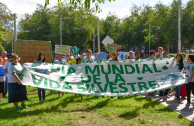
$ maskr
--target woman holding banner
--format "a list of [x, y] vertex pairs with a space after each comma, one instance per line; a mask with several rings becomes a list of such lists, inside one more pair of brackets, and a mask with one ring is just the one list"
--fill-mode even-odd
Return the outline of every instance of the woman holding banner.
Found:
[[164, 54], [163, 49], [163, 47], [158, 47], [158, 53], [156, 54], [156, 58], [163, 58], [163, 52]]
[[[82, 63], [82, 59], [81, 58], [77, 58], [76, 60], [76, 64], [81, 64]], [[81, 100], [83, 100], [83, 95], [81, 95]], [[75, 98], [77, 98], [77, 94], [75, 94]]]
[[[37, 60], [33, 62], [35, 63], [39, 63], [40, 64], [45, 62], [46, 60], [46, 54], [42, 52], [40, 52]], [[45, 89], [38, 88], [38, 90], [39, 102], [42, 102], [41, 99], [41, 93], [42, 91], [43, 102], [46, 102], [45, 101]]]
[[[177, 64], [180, 71], [182, 71], [184, 66], [183, 59], [183, 55], [181, 54], [177, 54], [176, 58], [177, 60]], [[180, 103], [181, 103], [180, 98], [181, 90], [181, 86], [176, 86], [176, 90], [175, 88], [176, 92], [176, 94], [177, 102]]]
[[188, 58], [188, 64], [189, 62], [187, 69], [187, 73], [186, 71], [187, 74], [189, 83], [187, 85], [186, 83], [187, 97], [187, 105], [190, 105], [190, 96], [191, 90], [194, 96], [194, 55], [189, 55]]
[[23, 70], [23, 69], [20, 63], [18, 63], [18, 56], [15, 54], [13, 54], [10, 59], [11, 63], [8, 68], [8, 80], [9, 90], [8, 94], [9, 94], [8, 98], [8, 102], [11, 103], [13, 103], [15, 107], [15, 111], [20, 111], [19, 107], [18, 106], [18, 102], [21, 101], [21, 106], [24, 108], [28, 109], [28, 106], [25, 105], [25, 100], [28, 100], [27, 95], [27, 93], [26, 86], [22, 84], [22, 83], [19, 77], [18, 78], [18, 74], [20, 74]]
[[[185, 54], [181, 54], [181, 58], [180, 55], [178, 53], [177, 56], [176, 56], [179, 62], [181, 62], [181, 64], [183, 64], [183, 67], [184, 69], [183, 70], [185, 70], [187, 65], [187, 61], [184, 61]], [[180, 96], [179, 97], [181, 96], [181, 98], [185, 98], [187, 96], [187, 92], [186, 92], [186, 84], [184, 84], [183, 86], [182, 85], [180, 90]], [[177, 93], [175, 93], [175, 97], [177, 97]], [[180, 63], [177, 64], [180, 65]], [[180, 69], [180, 68], [179, 68]], [[177, 92], [177, 91], [176, 92]], [[179, 98], [180, 99], [180, 98]]]

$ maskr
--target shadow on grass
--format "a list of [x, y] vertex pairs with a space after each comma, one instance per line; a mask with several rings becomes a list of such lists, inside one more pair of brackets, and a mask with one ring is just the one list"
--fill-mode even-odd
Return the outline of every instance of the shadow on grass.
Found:
[[[107, 106], [108, 102], [112, 99], [106, 99], [106, 100], [98, 102], [98, 103], [93, 106], [87, 107], [89, 108], [81, 109], [71, 110], [70, 112], [88, 112], [93, 111], [93, 110], [102, 108], [106, 106]], [[65, 110], [64, 112], [68, 112], [70, 111]]]
[[[60, 102], [59, 104], [52, 106], [50, 106], [44, 109], [45, 108], [39, 108], [35, 110], [30, 111], [30, 109], [29, 107], [29, 111], [25, 112], [23, 111], [19, 112], [15, 112], [14, 109], [14, 107], [2, 109], [0, 109], [0, 112], [4, 114], [0, 114], [0, 118], [3, 119], [13, 119], [22, 118], [28, 116], [32, 116], [41, 114], [45, 112], [48, 113], [56, 112], [60, 113], [69, 112], [84, 111], [86, 112], [91, 111], [95, 109], [101, 108], [107, 105], [109, 100], [111, 99], [107, 99], [103, 101], [99, 102], [93, 106], [87, 108], [82, 110], [82, 109], [75, 110], [71, 111], [65, 111], [57, 108], [60, 106], [64, 107], [64, 108], [69, 104], [73, 102], [76, 102], [76, 101], [74, 101], [74, 95], [69, 97], [68, 97], [62, 100], [65, 102]], [[42, 103], [31, 103], [33, 104], [29, 104], [28, 106], [40, 105]], [[53, 102], [59, 98], [52, 98], [54, 99], [50, 99], [46, 101], [48, 102], [52, 101]], [[77, 103], [78, 102], [79, 102], [78, 100]]]
[[[2, 106], [10, 103], [4, 101], [0, 103], [0, 106]], [[0, 113], [1, 113], [1, 112], [0, 111]]]
[[167, 107], [164, 107], [164, 108], [156, 110], [156, 111], [165, 112], [174, 112], [174, 111]]
[[127, 120], [132, 119], [138, 116], [139, 116], [139, 112], [140, 108], [136, 108], [135, 110], [129, 111], [124, 113], [118, 116], [121, 118], [123, 118]]
[[[70, 103], [72, 102], [73, 96], [69, 96], [71, 97], [67, 97], [65, 100], [67, 101], [57, 104], [59, 105], [51, 106], [48, 108], [44, 109], [40, 108], [42, 109], [37, 109], [32, 111], [22, 112], [23, 111], [19, 112], [15, 112], [14, 107], [14, 106], [10, 108], [0, 109], [0, 112], [4, 114], [0, 114], [0, 118], [3, 119], [12, 119], [21, 118], [27, 116], [32, 116], [36, 115], [41, 114], [44, 112], [48, 113], [55, 112], [61, 112], [61, 113], [65, 111], [59, 110], [58, 111], [58, 107], [60, 104], [64, 104], [64, 106], [66, 106]], [[31, 106], [41, 105], [42, 103], [37, 102], [39, 103], [34, 103], [28, 104], [29, 108], [29, 111]], [[47, 102], [53, 102], [58, 99], [59, 99], [58, 96], [57, 98], [53, 98], [46, 101]], [[17, 103], [20, 104], [20, 103], [21, 102]]]
[[145, 109], [152, 107], [150, 108], [154, 108], [157, 104], [158, 105], [162, 103], [156, 101], [151, 98], [143, 97], [134, 97], [134, 101], [135, 100], [139, 102], [145, 101], [148, 103], [146, 103], [141, 107]]
[[93, 106], [88, 108], [87, 107], [87, 111], [92, 111], [92, 110], [101, 108], [105, 106], [107, 106], [107, 105], [110, 100], [111, 99], [106, 99], [106, 100], [99, 102]]
[[128, 100], [136, 96], [124, 96], [119, 99], [121, 100]]

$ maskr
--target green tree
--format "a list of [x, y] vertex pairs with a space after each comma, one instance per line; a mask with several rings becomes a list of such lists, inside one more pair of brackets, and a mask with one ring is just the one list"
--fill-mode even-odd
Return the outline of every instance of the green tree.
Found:
[[189, 49], [194, 48], [194, 40], [193, 36], [194, 32], [194, 12], [193, 14], [194, 10], [194, 1], [192, 0], [188, 2], [186, 6], [182, 12], [182, 45], [183, 49], [187, 49], [191, 50]]
[[[56, 7], [49, 9], [42, 6], [38, 6], [35, 12], [31, 15], [26, 14], [24, 18], [19, 22], [20, 33], [17, 38], [24, 39], [30, 40], [28, 39], [37, 40], [51, 40], [53, 48], [54, 50], [54, 45], [56, 44], [60, 44], [60, 33], [59, 35], [60, 29], [60, 19], [62, 16], [62, 36], [63, 44], [67, 45], [76, 46], [77, 46], [82, 49], [87, 48], [88, 44], [88, 42], [92, 39], [92, 35], [94, 32], [93, 28], [94, 24], [95, 17], [89, 12], [91, 11], [79, 9], [79, 11], [75, 10], [70, 10], [68, 6], [67, 8], [64, 4], [64, 6]], [[88, 17], [86, 18], [76, 18], [79, 17], [83, 17], [84, 14]]]
[[[99, 4], [104, 3], [107, 1], [105, 0], [72, 0], [66, 1], [62, 0], [58, 0], [58, 6], [59, 6], [63, 5], [63, 1], [65, 2], [69, 2], [69, 5], [71, 9], [85, 9], [83, 8], [88, 9], [90, 9], [91, 5], [91, 4], [95, 5], [96, 11], [99, 12], [101, 11]], [[45, 0], [45, 7], [48, 5], [50, 0]], [[114, 1], [116, 0], [108, 0], [109, 2]]]
[[11, 50], [11, 42], [12, 38], [8, 37], [10, 36], [10, 31], [11, 31], [10, 29], [12, 17], [11, 11], [8, 9], [6, 5], [0, 2], [0, 51], [4, 50], [11, 51], [10, 48]]

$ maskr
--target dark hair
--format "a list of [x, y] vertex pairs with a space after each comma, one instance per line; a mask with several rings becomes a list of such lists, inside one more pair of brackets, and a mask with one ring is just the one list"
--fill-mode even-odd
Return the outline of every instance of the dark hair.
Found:
[[44, 58], [42, 62], [45, 62], [46, 58], [46, 54], [44, 52], [40, 52], [38, 58], [37, 62], [38, 61], [42, 60], [41, 59], [41, 55], [44, 55]]
[[76, 64], [78, 64], [78, 61], [82, 58], [77, 58], [76, 60]]
[[157, 53], [153, 50], [150, 51], [150, 56], [155, 53]]
[[194, 62], [194, 55], [189, 55], [188, 58], [190, 58], [191, 61]]
[[7, 56], [8, 59], [12, 59], [10, 58], [15, 54], [13, 53], [9, 53]]
[[179, 55], [181, 58], [179, 62], [179, 70], [182, 70], [183, 68], [183, 55], [178, 53], [176, 57], [176, 59]]
[[19, 58], [20, 57], [16, 54], [12, 54], [10, 57], [10, 61], [12, 61]]
[[135, 57], [137, 53], [138, 54], [141, 52], [137, 51], [135, 53]]
[[118, 61], [118, 57], [116, 55], [115, 60], [116, 61]]

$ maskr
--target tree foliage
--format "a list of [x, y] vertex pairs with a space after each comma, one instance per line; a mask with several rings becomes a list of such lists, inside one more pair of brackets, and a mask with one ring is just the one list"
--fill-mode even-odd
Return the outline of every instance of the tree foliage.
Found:
[[[104, 19], [100, 19], [100, 39], [101, 41], [108, 35], [114, 39], [115, 43], [122, 45], [129, 49], [133, 46], [140, 47], [145, 46], [148, 50], [149, 36], [149, 25], [151, 26], [150, 33], [150, 39], [151, 49], [155, 49], [159, 46], [163, 46], [167, 51], [168, 44], [170, 48], [170, 52], [177, 52], [178, 38], [178, 4], [177, 0], [174, 0], [171, 5], [165, 5], [160, 2], [154, 6], [146, 5], [139, 6], [135, 5], [131, 8], [130, 12], [130, 16], [123, 19], [119, 19], [116, 15], [110, 14]], [[93, 43], [92, 36], [93, 33], [96, 34], [97, 21], [97, 17], [93, 15], [92, 11], [88, 9], [81, 8], [77, 9], [70, 9], [71, 7], [65, 4], [59, 4], [61, 5], [50, 9], [42, 6], [38, 6], [35, 12], [31, 15], [26, 14], [20, 22], [19, 25], [21, 31], [27, 31], [25, 32], [20, 32], [18, 38], [23, 39], [50, 40], [52, 41], [52, 45], [60, 44], [60, 17], [66, 18], [62, 20], [63, 44], [68, 45], [77, 46], [82, 49], [88, 48], [92, 48]], [[182, 38], [182, 49], [187, 49], [194, 48], [194, 40], [193, 36], [194, 32], [194, 0], [189, 0], [186, 5], [182, 6], [181, 12]], [[72, 5], [79, 1], [71, 0]], [[87, 18], [75, 18], [78, 17], [82, 17], [83, 15], [87, 15]], [[102, 43], [101, 43], [101, 47], [104, 47]], [[87, 1], [92, 2], [91, 0]], [[102, 0], [99, 3], [104, 1]]]
[[[63, 44], [68, 45], [74, 46], [78, 46], [79, 48], [84, 49], [88, 46], [88, 42], [93, 38], [91, 37], [94, 32], [93, 26], [96, 26], [95, 22], [96, 18], [89, 12], [91, 11], [81, 10], [77, 11], [75, 10], [69, 11], [69, 7], [64, 6], [62, 7], [56, 7], [51, 10], [52, 9], [45, 8], [42, 6], [38, 6], [35, 12], [31, 15], [26, 14], [23, 18], [19, 23], [19, 27], [22, 32], [19, 33], [18, 38], [23, 39], [45, 40], [50, 40], [52, 41], [53, 49], [55, 44], [60, 44], [60, 18], [62, 18], [62, 36]], [[84, 16], [88, 16], [85, 19]]]
[[9, 36], [13, 36], [12, 35], [10, 31], [11, 22], [10, 21], [12, 20], [12, 16], [11, 12], [7, 7], [6, 5], [0, 2], [0, 52], [4, 50], [9, 50], [11, 46], [11, 42], [12, 38]]
[[[96, 11], [96, 12], [100, 12], [101, 10], [99, 4], [104, 3], [106, 2], [104, 1], [108, 1], [106, 0], [58, 0], [58, 6], [60, 6], [64, 3], [62, 2], [66, 3], [70, 3], [69, 4], [70, 9], [81, 9], [85, 8], [86, 9], [90, 9], [90, 8], [92, 4], [95, 5]], [[45, 0], [45, 8], [48, 4], [49, 5], [50, 0]], [[114, 0], [108, 0], [110, 2], [112, 1], [116, 1]]]

